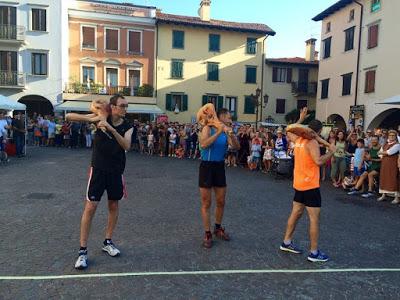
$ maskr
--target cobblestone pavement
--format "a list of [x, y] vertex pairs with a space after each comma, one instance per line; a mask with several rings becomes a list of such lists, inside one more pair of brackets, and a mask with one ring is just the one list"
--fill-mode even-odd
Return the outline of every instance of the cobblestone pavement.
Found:
[[[92, 227], [89, 245], [90, 268], [86, 271], [78, 272], [73, 267], [79, 245], [79, 225], [86, 186], [90, 150], [30, 149], [28, 157], [12, 161], [8, 166], [0, 166], [0, 233], [1, 239], [0, 276], [22, 276], [177, 271], [310, 269], [308, 270], [354, 268], [400, 268], [399, 249], [400, 208], [387, 203], [378, 203], [374, 200], [348, 196], [326, 184], [322, 189], [323, 205], [320, 247], [331, 256], [332, 260], [324, 265], [307, 263], [305, 255], [292, 255], [280, 252], [279, 247], [291, 205], [292, 195], [291, 182], [241, 169], [229, 169], [227, 173], [229, 188], [224, 225], [233, 237], [232, 242], [216, 242], [212, 250], [201, 249], [202, 232], [197, 185], [198, 161], [180, 160], [145, 156], [129, 153], [126, 174], [129, 198], [121, 202], [120, 217], [114, 240], [123, 252], [120, 258], [107, 257], [101, 250], [107, 213], [104, 198], [99, 208]], [[84, 299], [113, 298], [140, 299], [280, 299], [289, 297], [303, 299], [371, 299], [395, 297], [400, 294], [400, 272], [265, 274], [240, 274], [83, 278], [46, 280], [0, 280], [0, 299]], [[308, 248], [307, 220], [305, 216], [297, 228], [296, 241], [304, 250]]]

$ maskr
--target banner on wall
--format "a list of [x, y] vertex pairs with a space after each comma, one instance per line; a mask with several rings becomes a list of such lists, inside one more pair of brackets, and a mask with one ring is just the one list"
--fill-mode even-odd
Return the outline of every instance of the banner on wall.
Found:
[[364, 125], [365, 107], [364, 105], [358, 105], [356, 106], [351, 106], [350, 109], [349, 123], [350, 127], [354, 127], [361, 126], [363, 129]]

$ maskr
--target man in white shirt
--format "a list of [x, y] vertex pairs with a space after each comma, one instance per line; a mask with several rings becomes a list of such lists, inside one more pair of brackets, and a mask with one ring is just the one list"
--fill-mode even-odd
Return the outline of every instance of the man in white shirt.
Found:
[[[2, 154], [1, 152], [5, 151], [5, 144], [7, 136], [7, 130], [9, 127], [7, 120], [5, 118], [4, 113], [0, 111], [0, 154]], [[1, 158], [3, 157], [2, 155]]]

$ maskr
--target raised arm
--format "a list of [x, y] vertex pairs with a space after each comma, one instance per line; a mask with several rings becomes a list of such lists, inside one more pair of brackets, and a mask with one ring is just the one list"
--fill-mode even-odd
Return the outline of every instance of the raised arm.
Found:
[[97, 122], [102, 120], [102, 118], [96, 114], [87, 114], [83, 115], [83, 114], [72, 113], [68, 113], [67, 115], [66, 113], [66, 121], [85, 122], [90, 122], [92, 123]]

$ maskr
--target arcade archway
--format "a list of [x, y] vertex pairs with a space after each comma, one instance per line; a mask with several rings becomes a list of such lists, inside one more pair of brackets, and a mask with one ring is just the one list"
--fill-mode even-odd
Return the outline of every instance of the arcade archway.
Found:
[[381, 113], [375, 117], [369, 125], [368, 128], [370, 129], [379, 128], [394, 129], [398, 130], [397, 129], [400, 124], [400, 108], [391, 108]]
[[18, 102], [25, 104], [27, 108], [27, 112], [28, 116], [32, 116], [35, 113], [43, 115], [41, 116], [48, 115], [53, 115], [54, 113], [53, 106], [51, 102], [47, 99], [44, 97], [37, 95], [27, 95], [18, 100]]
[[343, 117], [337, 114], [331, 114], [327, 119], [327, 123], [329, 124], [333, 124], [335, 128], [336, 127], [345, 131], [346, 131], [346, 122], [343, 118]]

